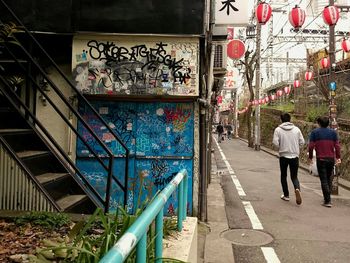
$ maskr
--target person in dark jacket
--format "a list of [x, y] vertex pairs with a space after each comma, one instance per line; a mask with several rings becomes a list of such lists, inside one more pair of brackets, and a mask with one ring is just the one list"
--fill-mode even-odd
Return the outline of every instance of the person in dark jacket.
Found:
[[218, 141], [220, 144], [223, 138], [224, 127], [223, 126], [220, 122], [217, 126], [216, 130], [218, 134]]
[[316, 152], [316, 163], [319, 176], [321, 182], [321, 186], [324, 199], [323, 205], [327, 207], [332, 207], [331, 198], [332, 181], [333, 175], [334, 165], [337, 165], [341, 163], [340, 154], [340, 146], [339, 142], [338, 135], [335, 130], [328, 128], [329, 122], [329, 117], [318, 117], [317, 122], [320, 127], [313, 130], [310, 135], [308, 149], [309, 163], [312, 163], [313, 155], [314, 148]]

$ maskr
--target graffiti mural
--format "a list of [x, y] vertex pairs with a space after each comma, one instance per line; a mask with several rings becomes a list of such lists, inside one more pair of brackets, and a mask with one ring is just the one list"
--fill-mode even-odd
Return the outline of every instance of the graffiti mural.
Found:
[[198, 96], [198, 54], [199, 46], [198, 41], [191, 39], [185, 39], [163, 38], [159, 40], [142, 37], [138, 37], [138, 43], [132, 42], [126, 38], [118, 37], [111, 37], [107, 40], [100, 37], [85, 39], [82, 37], [76, 37], [73, 43], [73, 54], [72, 58], [73, 78], [76, 87], [84, 93], [89, 94], [144, 95], [155, 95]]
[[[133, 156], [129, 169], [130, 170], [128, 186], [128, 204], [127, 208], [129, 212], [133, 211], [146, 200], [150, 200], [156, 192], [163, 189], [181, 169], [186, 169], [189, 175], [188, 204], [189, 213], [192, 211], [192, 178], [194, 147], [194, 111], [192, 103], [145, 103], [100, 101], [91, 103], [114, 131], [121, 137]], [[97, 161], [92, 161], [91, 151], [78, 139], [77, 144], [77, 163], [84, 172], [89, 180], [97, 187], [99, 192], [103, 192], [107, 175], [98, 166]], [[79, 107], [79, 111], [92, 128], [109, 147], [116, 157], [117, 163], [125, 167], [121, 156], [123, 149], [114, 141], [105, 128], [93, 116], [85, 107]], [[105, 153], [101, 146], [92, 139], [79, 122], [78, 129], [94, 151], [103, 157]], [[175, 194], [166, 204], [167, 214], [177, 208], [177, 198]], [[122, 194], [114, 184], [112, 200], [114, 205], [123, 198]], [[115, 168], [117, 177], [123, 182], [123, 170]]]

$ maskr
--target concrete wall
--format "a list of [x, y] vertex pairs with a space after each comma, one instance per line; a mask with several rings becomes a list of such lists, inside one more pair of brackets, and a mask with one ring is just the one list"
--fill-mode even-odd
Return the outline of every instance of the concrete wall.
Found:
[[[36, 100], [36, 115], [39, 120], [46, 128], [66, 153], [71, 153], [72, 159], [74, 159], [75, 153], [75, 136], [72, 135], [68, 126], [67, 125], [54, 109], [49, 102], [41, 97], [39, 91]], [[54, 71], [50, 69], [47, 69], [49, 78], [56, 84], [67, 99], [72, 96], [70, 87], [68, 87], [67, 83]], [[69, 109], [52, 89], [49, 85], [47, 94], [56, 106], [63, 112], [65, 117], [69, 118]], [[60, 68], [67, 76], [71, 75], [71, 65], [61, 65]], [[73, 125], [75, 122], [73, 119], [72, 121]]]

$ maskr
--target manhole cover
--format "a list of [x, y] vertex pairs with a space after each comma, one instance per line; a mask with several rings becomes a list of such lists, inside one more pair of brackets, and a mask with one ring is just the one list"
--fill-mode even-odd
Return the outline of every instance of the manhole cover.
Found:
[[274, 238], [270, 235], [264, 232], [250, 229], [235, 229], [231, 230], [228, 230], [222, 233], [221, 236], [233, 243], [238, 245], [249, 246], [259, 246], [268, 244], [272, 242]]

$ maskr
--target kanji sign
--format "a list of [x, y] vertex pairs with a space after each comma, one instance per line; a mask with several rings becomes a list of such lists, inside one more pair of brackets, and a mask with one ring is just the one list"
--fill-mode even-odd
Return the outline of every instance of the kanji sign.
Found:
[[218, 25], [226, 25], [241, 26], [245, 26], [248, 24], [249, 20], [249, 14], [248, 9], [249, 1], [245, 0], [214, 0], [216, 1], [215, 12], [215, 24]]

